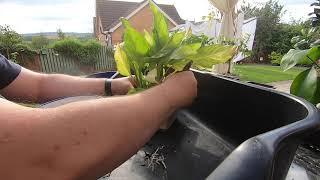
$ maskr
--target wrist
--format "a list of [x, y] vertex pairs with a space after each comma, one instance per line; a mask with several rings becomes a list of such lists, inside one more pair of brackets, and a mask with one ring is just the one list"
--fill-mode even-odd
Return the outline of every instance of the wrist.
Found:
[[172, 109], [178, 109], [181, 105], [179, 103], [178, 99], [176, 99], [175, 93], [172, 92], [170, 86], [168, 86], [168, 85], [164, 83], [159, 85], [160, 90], [160, 94], [161, 93], [163, 98], [167, 103], [168, 106]]
[[105, 79], [104, 88], [105, 93], [104, 91], [105, 96], [113, 96], [112, 85], [112, 80], [108, 79]]

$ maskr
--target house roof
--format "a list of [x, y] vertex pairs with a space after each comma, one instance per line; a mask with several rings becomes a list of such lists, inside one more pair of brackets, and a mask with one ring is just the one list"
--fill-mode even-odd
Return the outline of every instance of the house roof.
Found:
[[[115, 26], [120, 23], [119, 17], [126, 17], [146, 2], [146, 0], [141, 2], [130, 2], [124, 1], [102, 0], [96, 0], [96, 16], [100, 17], [103, 28], [105, 31], [109, 30]], [[172, 20], [178, 24], [182, 24], [185, 22], [179, 15], [174, 5], [157, 4], [159, 8], [169, 16]]]

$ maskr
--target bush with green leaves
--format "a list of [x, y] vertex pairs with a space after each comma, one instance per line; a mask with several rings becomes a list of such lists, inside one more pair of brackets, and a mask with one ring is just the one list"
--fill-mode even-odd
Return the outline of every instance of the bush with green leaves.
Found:
[[66, 38], [55, 42], [52, 46], [53, 49], [57, 52], [63, 55], [76, 59], [81, 63], [85, 65], [91, 65], [95, 64], [98, 60], [98, 55], [102, 47], [102, 46], [99, 42], [95, 40], [81, 41], [77, 39], [73, 38]]
[[0, 26], [0, 52], [4, 55], [9, 59], [14, 60], [16, 63], [23, 64], [25, 59], [32, 59], [32, 58], [37, 52], [31, 48], [30, 47], [29, 45], [24, 42], [22, 36], [8, 26]]
[[283, 57], [283, 55], [279, 53], [273, 51], [269, 56], [270, 60], [271, 58], [271, 63], [274, 65], [280, 65], [282, 57]]
[[[307, 69], [298, 75], [294, 80], [290, 88], [290, 93], [303, 98], [316, 105], [320, 103], [320, 80], [319, 75], [320, 67], [319, 63], [320, 55], [320, 47], [319, 32], [317, 27], [314, 27], [310, 29], [305, 29], [301, 31], [301, 36], [296, 36], [291, 40], [295, 43], [294, 48], [296, 49], [292, 49], [281, 59], [281, 66], [285, 71], [291, 68], [300, 63], [307, 64], [311, 65]], [[311, 5], [317, 4], [316, 2]]]
[[241, 10], [244, 14], [246, 19], [257, 17], [257, 27], [255, 37], [255, 41], [252, 52], [252, 60], [256, 61], [256, 63], [260, 63], [260, 57], [263, 57], [265, 62], [269, 62], [269, 56], [273, 51], [278, 53], [285, 54], [291, 49], [293, 44], [290, 42], [291, 38], [300, 34], [301, 29], [306, 27], [310, 27], [310, 24], [300, 21], [294, 21], [289, 23], [285, 23], [281, 22], [281, 18], [285, 12], [284, 7], [281, 3], [281, 1], [275, 0], [269, 0], [264, 3], [260, 3], [255, 5], [252, 3], [248, 3], [249, 1], [241, 6]]
[[50, 42], [48, 38], [43, 35], [38, 35], [40, 36], [33, 36], [31, 42], [32, 49], [33, 48], [37, 50], [39, 50], [43, 48], [47, 48], [49, 44], [49, 42]]
[[151, 33], [146, 31], [142, 34], [132, 27], [128, 20], [122, 18], [122, 24], [124, 27], [124, 42], [116, 46], [115, 57], [118, 71], [125, 76], [129, 76], [134, 75], [137, 84], [137, 88], [130, 91], [129, 93], [133, 93], [145, 89], [149, 88], [162, 82], [170, 75], [174, 73], [189, 69], [191, 65], [197, 68], [210, 68], [216, 64], [224, 63], [232, 59], [237, 52], [237, 47], [232, 45], [216, 44], [208, 45], [202, 42], [203, 38], [195, 38], [190, 31], [178, 31], [173, 33], [169, 33], [167, 21], [164, 15], [157, 8], [152, 1], [149, 1], [150, 7], [153, 13], [153, 29]]

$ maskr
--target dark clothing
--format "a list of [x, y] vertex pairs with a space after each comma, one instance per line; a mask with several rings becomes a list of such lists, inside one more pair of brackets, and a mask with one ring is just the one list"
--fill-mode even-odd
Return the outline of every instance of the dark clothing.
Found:
[[20, 74], [21, 70], [21, 66], [18, 65], [7, 59], [2, 55], [0, 53], [0, 90], [6, 87], [7, 86], [16, 79], [16, 77]]

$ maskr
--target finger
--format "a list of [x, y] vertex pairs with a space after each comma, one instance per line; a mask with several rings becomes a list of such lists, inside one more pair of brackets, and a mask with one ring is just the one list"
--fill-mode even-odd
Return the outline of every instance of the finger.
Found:
[[135, 76], [133, 75], [129, 77], [129, 80], [130, 82], [133, 86], [135, 89], [137, 86], [137, 84], [135, 80]]

